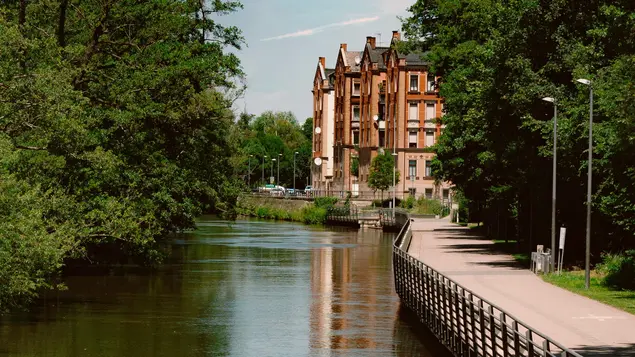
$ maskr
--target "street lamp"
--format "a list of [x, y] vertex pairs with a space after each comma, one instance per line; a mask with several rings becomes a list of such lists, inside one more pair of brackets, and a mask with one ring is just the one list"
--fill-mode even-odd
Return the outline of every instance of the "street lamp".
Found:
[[251, 158], [254, 156], [250, 154], [248, 160], [248, 168], [249, 166], [248, 173], [248, 187], [252, 188], [251, 187], [250, 185], [251, 169]]
[[593, 90], [592, 81], [585, 79], [577, 79], [577, 82], [589, 86], [590, 92], [590, 106], [589, 129], [588, 167], [587, 197], [586, 228], [586, 241], [585, 264], [585, 288], [589, 290], [590, 284], [590, 246], [591, 224], [591, 205], [592, 183], [592, 137], [593, 115]]
[[393, 152], [392, 155], [394, 159], [393, 166], [393, 197], [392, 208], [392, 212], [393, 220], [395, 217], [395, 211], [396, 197], [395, 199], [396, 193], [396, 167], [397, 155], [399, 155], [395, 152]]
[[296, 183], [296, 155], [300, 153], [296, 152], [298, 151], [294, 152], [293, 167], [293, 189], [295, 193]]
[[282, 156], [281, 152], [279, 155], [279, 158], [277, 168], [277, 185], [280, 185], [279, 178], [279, 167]]
[[266, 183], [264, 177], [265, 160], [267, 157], [267, 155], [265, 155], [263, 156], [262, 169], [262, 179], [263, 187]]
[[273, 162], [277, 161], [276, 158], [274, 158], [272, 159], [271, 172], [271, 176], [269, 176], [273, 178], [273, 168], [274, 164]]
[[546, 97], [541, 100], [548, 102], [553, 103], [554, 107], [553, 134], [553, 143], [552, 176], [552, 199], [551, 232], [551, 252], [552, 256], [551, 265], [551, 272], [555, 272], [556, 246], [556, 185], [557, 155], [557, 103], [555, 98], [551, 97]]
[[397, 127], [396, 122], [396, 118], [394, 115], [390, 118], [393, 120], [391, 120], [393, 128], [393, 151], [392, 155], [394, 156], [393, 169], [393, 195], [392, 210], [393, 220], [395, 216], [396, 194], [396, 167], [398, 159], [397, 157], [396, 148], [396, 135]]

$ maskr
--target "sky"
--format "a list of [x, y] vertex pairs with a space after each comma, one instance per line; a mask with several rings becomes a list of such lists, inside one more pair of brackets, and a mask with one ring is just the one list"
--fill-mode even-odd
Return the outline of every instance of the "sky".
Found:
[[296, 0], [242, 0], [244, 9], [218, 19], [222, 25], [233, 25], [241, 28], [247, 44], [239, 51], [232, 51], [239, 56], [246, 75], [247, 89], [244, 97], [236, 101], [235, 108], [240, 113], [246, 108], [247, 112], [256, 115], [268, 110], [293, 112], [300, 123], [312, 115], [312, 93], [313, 81], [319, 57], [326, 57], [327, 68], [334, 68], [340, 43], [347, 43], [349, 51], [362, 50], [367, 36], [376, 36], [378, 44], [388, 45], [393, 30], [401, 30], [401, 24], [397, 16], [408, 16], [407, 8], [416, 0], [324, 0], [318, 1]]

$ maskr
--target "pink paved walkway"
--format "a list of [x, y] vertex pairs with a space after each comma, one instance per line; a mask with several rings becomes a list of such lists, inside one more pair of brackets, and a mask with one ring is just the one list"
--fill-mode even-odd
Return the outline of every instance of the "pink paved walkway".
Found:
[[424, 219], [415, 219], [413, 227], [413, 239], [409, 250], [410, 254], [470, 290], [502, 308], [517, 318], [560, 343], [575, 350], [586, 357], [605, 356], [620, 356], [635, 357], [635, 316], [626, 312], [564, 290], [545, 282], [528, 270], [516, 268], [512, 257], [504, 254], [494, 254], [486, 248], [493, 243], [481, 237], [470, 235], [469, 229], [450, 223], [446, 220]]

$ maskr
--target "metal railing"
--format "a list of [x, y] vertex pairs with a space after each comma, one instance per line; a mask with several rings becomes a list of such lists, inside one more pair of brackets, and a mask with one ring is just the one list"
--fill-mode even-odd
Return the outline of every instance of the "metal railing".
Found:
[[416, 314], [419, 320], [456, 356], [516, 357], [520, 356], [531, 357], [546, 356], [573, 357], [582, 357], [581, 355], [568, 349], [520, 321], [502, 309], [431, 268], [407, 253], [412, 236], [411, 220], [407, 220], [393, 244], [393, 265], [395, 288], [403, 304]]
[[330, 223], [341, 223], [349, 225], [359, 226], [359, 217], [360, 217], [358, 208], [355, 206], [336, 206], [330, 207], [327, 211], [327, 216], [326, 221]]

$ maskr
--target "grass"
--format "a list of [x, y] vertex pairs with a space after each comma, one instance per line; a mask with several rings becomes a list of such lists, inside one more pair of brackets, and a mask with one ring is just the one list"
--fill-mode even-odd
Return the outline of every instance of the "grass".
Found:
[[595, 272], [591, 273], [590, 287], [587, 291], [584, 287], [585, 278], [584, 271], [568, 271], [561, 274], [553, 274], [543, 275], [543, 280], [557, 286], [578, 294], [615, 307], [635, 315], [635, 291], [626, 291], [614, 290], [604, 286], [601, 283], [601, 276]]

